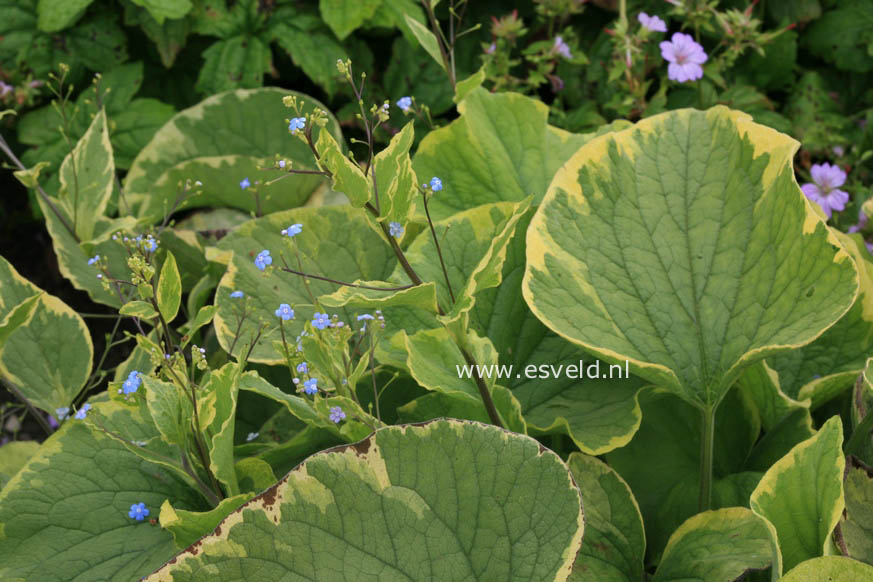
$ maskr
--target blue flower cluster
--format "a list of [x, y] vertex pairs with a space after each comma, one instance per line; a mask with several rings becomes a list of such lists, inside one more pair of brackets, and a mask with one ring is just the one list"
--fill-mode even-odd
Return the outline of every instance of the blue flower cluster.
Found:
[[128, 513], [129, 517], [138, 521], [144, 520], [150, 513], [145, 504], [146, 503], [141, 502], [139, 503], [132, 504]]
[[294, 310], [287, 304], [282, 303], [274, 312], [277, 317], [284, 321], [290, 320], [294, 318]]
[[141, 384], [142, 381], [139, 372], [135, 370], [130, 372], [127, 378], [122, 385], [122, 392], [126, 395], [131, 394], [136, 392]]
[[282, 230], [280, 234], [290, 237], [294, 237], [302, 231], [302, 224], [296, 223]]
[[266, 267], [272, 264], [272, 258], [269, 250], [262, 250], [256, 257], [254, 260], [255, 265], [259, 270], [264, 271]]
[[330, 326], [331, 321], [329, 316], [325, 313], [318, 313], [318, 312], [313, 315], [312, 326], [319, 330], [323, 330]]

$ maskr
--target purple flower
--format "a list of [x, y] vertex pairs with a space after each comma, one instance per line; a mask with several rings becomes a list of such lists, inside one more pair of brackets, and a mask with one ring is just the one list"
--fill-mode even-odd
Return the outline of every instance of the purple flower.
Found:
[[667, 32], [666, 24], [662, 19], [657, 16], [649, 16], [646, 12], [641, 12], [638, 16], [638, 20], [644, 28], [654, 32]]
[[564, 41], [561, 36], [556, 36], [554, 40], [554, 44], [552, 48], [553, 53], [555, 53], [563, 57], [568, 60], [572, 60], [572, 55], [569, 47]]
[[240, 188], [244, 190], [250, 187], [251, 185], [250, 181], [248, 177], [245, 177], [239, 184]]
[[0, 81], [0, 98], [4, 97], [5, 95], [14, 89], [14, 87], [2, 81]]
[[830, 218], [833, 211], [843, 211], [849, 199], [849, 194], [839, 189], [846, 181], [846, 174], [838, 165], [825, 164], [814, 164], [811, 169], [812, 183], [806, 183], [801, 186], [803, 193], [809, 200], [818, 204], [823, 210], [826, 216]]
[[297, 372], [303, 374], [304, 374], [308, 373], [309, 369], [308, 368], [308, 364], [305, 362], [301, 362], [303, 363], [298, 364], [296, 368]]
[[677, 31], [672, 36], [671, 41], [664, 41], [660, 43], [662, 57], [670, 63], [668, 70], [668, 79], [682, 83], [702, 78], [703, 74], [702, 64], [706, 62], [708, 58], [702, 46], [696, 42], [691, 36]]
[[131, 506], [128, 514], [130, 518], [132, 518], [138, 521], [142, 521], [148, 516], [150, 512], [146, 507], [145, 503], [141, 502], [130, 505]]
[[330, 409], [329, 419], [333, 422], [338, 424], [338, 423], [346, 418], [346, 414], [342, 411], [341, 407], [336, 406]]
[[487, 54], [492, 54], [495, 52], [496, 48], [496, 44], [497, 43], [493, 42], [483, 51]]

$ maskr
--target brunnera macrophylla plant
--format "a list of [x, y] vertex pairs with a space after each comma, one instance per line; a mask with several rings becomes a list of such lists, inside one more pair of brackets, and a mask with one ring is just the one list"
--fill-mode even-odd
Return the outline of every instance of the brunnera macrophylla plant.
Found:
[[[416, 141], [409, 122], [379, 151], [374, 138], [393, 114], [390, 103], [367, 104], [362, 78], [343, 60], [337, 66], [356, 97], [365, 141], [348, 145], [333, 116], [309, 96], [271, 88], [222, 93], [174, 116], [136, 157], [123, 181], [117, 182], [105, 118], [100, 112], [60, 167], [57, 192], [42, 190], [36, 169], [17, 174], [37, 193], [63, 274], [96, 301], [119, 311], [98, 363], [85, 319], [0, 260], [0, 375], [32, 411], [61, 425], [38, 449], [0, 449], [0, 577], [11, 579], [182, 580], [279, 578], [329, 580], [473, 580], [736, 579], [748, 574], [801, 579], [809, 572], [869, 576], [869, 532], [863, 525], [871, 494], [871, 392], [867, 361], [873, 346], [873, 265], [859, 235], [834, 230], [793, 177], [794, 140], [725, 107], [668, 112], [632, 125], [621, 121], [590, 134], [572, 134], [549, 125], [546, 105], [515, 93], [492, 94], [479, 87], [483, 75], [458, 82], [458, 119]], [[584, 364], [629, 368], [629, 377], [581, 377], [562, 372]], [[823, 406], [836, 396], [852, 394], [846, 423]], [[830, 172], [815, 171], [820, 199], [839, 188]], [[129, 356], [116, 369], [103, 369], [106, 353], [126, 346]], [[397, 98], [406, 115], [416, 115], [416, 103]]]

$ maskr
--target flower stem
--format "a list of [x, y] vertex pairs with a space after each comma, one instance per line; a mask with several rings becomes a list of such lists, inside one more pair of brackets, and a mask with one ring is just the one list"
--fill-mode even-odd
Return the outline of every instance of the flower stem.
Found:
[[445, 263], [443, 257], [438, 239], [433, 222], [429, 213], [427, 201], [427, 193], [423, 191], [422, 192], [424, 208], [426, 216], [432, 235], [440, 263], [453, 306], [455, 302], [455, 298]]
[[484, 405], [491, 421], [493, 425], [503, 428], [503, 424], [500, 417], [487, 386], [479, 373], [479, 367], [474, 357], [465, 349], [459, 345], [461, 351], [464, 358], [468, 365], [473, 367], [475, 381]]
[[704, 511], [710, 509], [711, 505], [713, 470], [713, 461], [714, 443], [715, 407], [708, 405], [702, 409], [701, 448], [700, 483], [699, 506], [699, 511]]

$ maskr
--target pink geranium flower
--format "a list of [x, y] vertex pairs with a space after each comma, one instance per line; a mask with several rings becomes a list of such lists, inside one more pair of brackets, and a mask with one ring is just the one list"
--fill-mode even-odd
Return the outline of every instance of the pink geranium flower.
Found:
[[845, 183], [847, 175], [838, 165], [832, 165], [828, 163], [814, 164], [811, 169], [812, 183], [805, 183], [800, 187], [807, 198], [821, 207], [829, 219], [834, 211], [843, 211], [849, 199], [849, 194], [838, 188]]
[[672, 35], [671, 41], [664, 41], [659, 44], [663, 58], [670, 63], [668, 69], [668, 78], [681, 83], [702, 78], [703, 74], [702, 64], [706, 62], [708, 58], [702, 46], [689, 35], [677, 32]]

